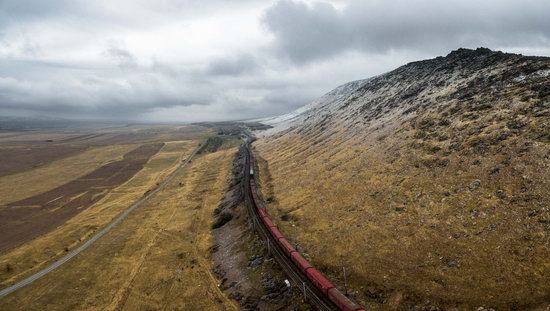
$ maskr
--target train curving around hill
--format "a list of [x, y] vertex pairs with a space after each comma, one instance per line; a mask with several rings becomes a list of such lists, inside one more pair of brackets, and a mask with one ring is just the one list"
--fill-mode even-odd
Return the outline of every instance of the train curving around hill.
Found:
[[253, 208], [261, 220], [261, 222], [271, 236], [277, 243], [287, 257], [294, 265], [298, 267], [301, 272], [325, 297], [341, 310], [348, 311], [364, 311], [364, 308], [356, 304], [341, 292], [320, 272], [308, 262], [284, 236], [270, 218], [266, 211], [264, 203], [258, 193], [257, 174], [254, 173], [253, 157], [249, 147], [247, 146], [246, 150], [249, 161], [248, 179], [250, 191], [252, 197], [251, 202]]

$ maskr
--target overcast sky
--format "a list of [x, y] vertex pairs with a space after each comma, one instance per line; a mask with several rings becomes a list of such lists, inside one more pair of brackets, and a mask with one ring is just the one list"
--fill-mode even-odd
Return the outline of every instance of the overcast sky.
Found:
[[529, 55], [550, 55], [550, 0], [544, 0], [418, 0], [343, 0], [321, 1], [284, 0], [274, 1], [252, 0], [0, 0], [0, 115], [148, 121], [189, 121], [246, 119], [285, 113], [303, 105], [343, 83], [383, 73], [411, 61], [443, 55], [459, 47], [484, 47]]

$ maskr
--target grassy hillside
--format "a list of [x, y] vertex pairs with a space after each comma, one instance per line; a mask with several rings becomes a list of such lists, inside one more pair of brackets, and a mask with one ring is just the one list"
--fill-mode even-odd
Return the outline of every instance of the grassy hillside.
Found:
[[285, 234], [301, 246], [312, 261], [338, 283], [343, 282], [342, 265], [348, 270], [352, 296], [373, 309], [403, 309], [413, 306], [470, 309], [482, 306], [503, 309], [544, 309], [550, 297], [550, 193], [550, 62], [548, 58], [526, 57], [480, 49], [474, 51], [461, 49], [443, 57], [409, 64], [387, 74], [365, 81], [358, 87], [325, 104], [321, 103], [289, 123], [287, 128], [266, 136], [255, 143], [261, 164], [262, 191], [271, 203], [268, 208]]

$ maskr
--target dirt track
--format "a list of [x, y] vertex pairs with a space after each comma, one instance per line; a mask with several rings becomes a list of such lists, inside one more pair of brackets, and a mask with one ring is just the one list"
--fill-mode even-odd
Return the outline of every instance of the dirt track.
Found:
[[109, 190], [123, 183], [139, 172], [148, 160], [162, 148], [162, 143], [143, 145], [125, 154], [122, 160], [109, 163], [84, 176], [46, 192], [12, 203], [4, 207], [0, 207], [0, 251], [5, 251], [14, 248], [55, 228], [105, 196]]
[[[163, 187], [163, 183], [148, 195], [142, 204], [82, 253], [30, 284], [0, 299], [0, 310], [39, 310], [46, 306], [48, 310], [237, 310], [237, 305], [220, 290], [218, 280], [214, 277], [210, 260], [212, 214], [226, 186], [234, 150], [225, 150], [192, 159], [187, 167], [173, 173], [174, 178]], [[191, 159], [190, 154], [186, 152], [183, 158]]]

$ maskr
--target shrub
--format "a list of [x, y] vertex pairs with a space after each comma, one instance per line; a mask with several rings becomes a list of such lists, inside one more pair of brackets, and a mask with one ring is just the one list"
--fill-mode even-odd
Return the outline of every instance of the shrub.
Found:
[[416, 131], [413, 137], [417, 139], [423, 139], [427, 137], [427, 132], [422, 130], [418, 130], [420, 131]]
[[234, 216], [230, 213], [226, 212], [221, 212], [223, 213], [219, 214], [212, 226], [213, 229], [216, 229], [221, 227], [231, 220], [233, 217]]

